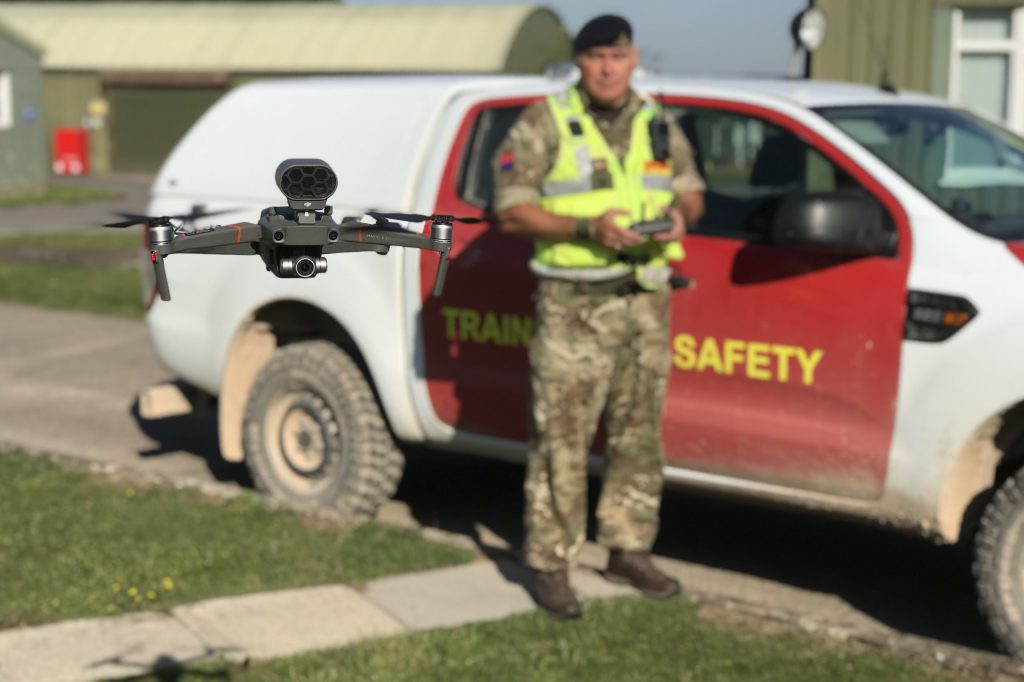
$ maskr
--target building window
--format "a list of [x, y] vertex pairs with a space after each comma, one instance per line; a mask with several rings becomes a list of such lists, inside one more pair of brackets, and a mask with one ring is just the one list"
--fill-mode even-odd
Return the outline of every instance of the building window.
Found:
[[952, 16], [952, 48], [949, 89], [950, 97], [953, 101], [991, 120], [1002, 124], [1020, 133], [1024, 133], [1024, 60], [1024, 7], [1012, 8], [956, 9]]
[[13, 89], [11, 72], [6, 71], [0, 71], [0, 130], [8, 130], [12, 128], [14, 124], [13, 109]]

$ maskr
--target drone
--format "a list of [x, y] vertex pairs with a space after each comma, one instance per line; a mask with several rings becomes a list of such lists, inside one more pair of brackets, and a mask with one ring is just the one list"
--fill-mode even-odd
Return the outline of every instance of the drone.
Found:
[[[241, 222], [184, 232], [171, 221], [178, 220], [190, 221], [216, 214], [193, 211], [187, 215], [153, 217], [123, 213], [127, 220], [103, 225], [107, 227], [124, 228], [142, 224], [147, 228], [151, 260], [160, 297], [165, 301], [171, 300], [164, 259], [173, 254], [189, 252], [210, 254], [259, 255], [270, 272], [281, 278], [312, 278], [327, 271], [326, 254], [346, 252], [373, 252], [383, 255], [393, 246], [435, 251], [439, 256], [432, 296], [440, 296], [446, 276], [452, 240], [453, 222], [474, 223], [484, 222], [480, 218], [397, 213], [366, 212], [375, 222], [366, 224], [361, 217], [346, 217], [339, 223], [334, 221], [331, 207], [326, 204], [338, 187], [337, 176], [327, 163], [319, 159], [286, 159], [275, 171], [276, 184], [287, 200], [287, 206], [264, 208], [257, 223]], [[414, 223], [431, 222], [429, 234], [411, 233], [394, 221]]]

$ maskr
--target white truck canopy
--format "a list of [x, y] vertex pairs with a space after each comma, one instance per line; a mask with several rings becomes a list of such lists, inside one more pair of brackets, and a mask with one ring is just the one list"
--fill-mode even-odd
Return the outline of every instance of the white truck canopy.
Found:
[[153, 196], [168, 199], [179, 197], [209, 199], [212, 203], [235, 202], [251, 205], [272, 205], [281, 201], [272, 172], [286, 158], [320, 158], [330, 164], [339, 177], [339, 188], [331, 204], [399, 210], [395, 200], [405, 202], [421, 160], [429, 153], [446, 104], [461, 93], [494, 89], [503, 93], [520, 86], [535, 91], [539, 84], [552, 84], [547, 78], [513, 76], [471, 77], [461, 76], [377, 76], [369, 77], [321, 77], [253, 82], [233, 90], [212, 107], [178, 144], [161, 169], [153, 185]]

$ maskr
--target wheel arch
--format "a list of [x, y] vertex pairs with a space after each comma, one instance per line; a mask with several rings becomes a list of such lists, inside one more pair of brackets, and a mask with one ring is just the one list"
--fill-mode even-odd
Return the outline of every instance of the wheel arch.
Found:
[[940, 536], [948, 542], [970, 543], [976, 533], [985, 508], [995, 491], [1024, 465], [1024, 400], [1001, 412], [991, 416], [975, 429], [956, 455], [944, 478], [936, 517]]
[[336, 318], [317, 306], [302, 301], [286, 300], [269, 303], [251, 313], [238, 325], [229, 344], [218, 401], [218, 430], [221, 455], [226, 461], [241, 462], [245, 457], [243, 442], [243, 419], [248, 396], [257, 376], [278, 348], [301, 341], [321, 339], [331, 342], [347, 352], [363, 373], [372, 389], [376, 390], [360, 349], [350, 334]]

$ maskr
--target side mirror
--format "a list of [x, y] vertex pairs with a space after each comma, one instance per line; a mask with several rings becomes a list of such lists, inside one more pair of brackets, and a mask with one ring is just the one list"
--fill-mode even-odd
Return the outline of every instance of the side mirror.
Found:
[[851, 191], [822, 193], [792, 194], [784, 197], [776, 210], [771, 229], [771, 243], [778, 245], [797, 246], [847, 255], [896, 255], [897, 233], [892, 227], [887, 213], [878, 201], [867, 194]]

